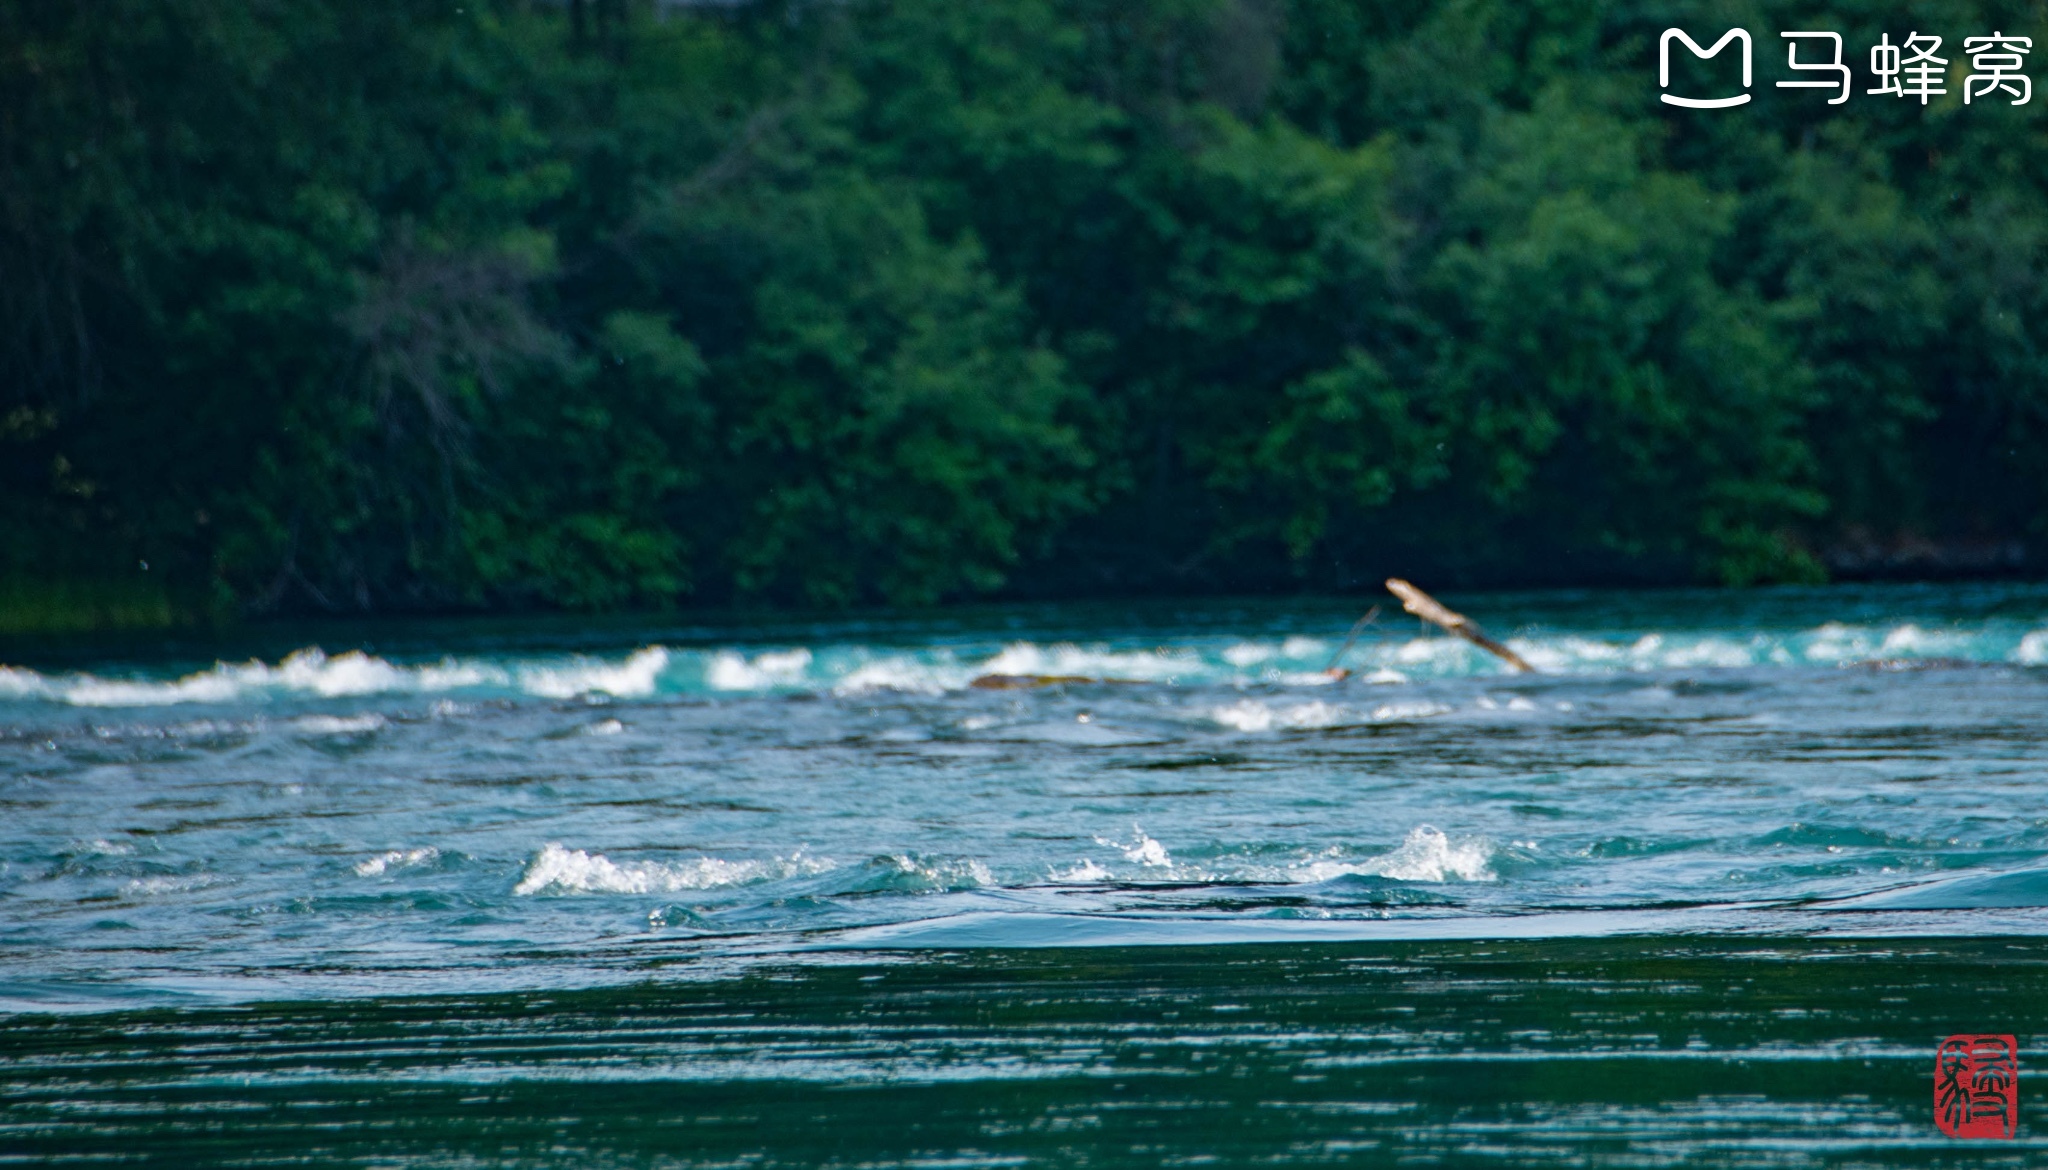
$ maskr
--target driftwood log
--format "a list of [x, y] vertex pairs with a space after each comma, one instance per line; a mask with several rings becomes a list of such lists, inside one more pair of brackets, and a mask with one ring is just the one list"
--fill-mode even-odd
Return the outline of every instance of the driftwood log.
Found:
[[[1404, 580], [1396, 578], [1386, 581], [1387, 588], [1402, 601], [1405, 610], [1499, 657], [1519, 672], [1536, 673], [1535, 668], [1510, 649], [1486, 636], [1474, 622], [1442, 605], [1423, 591]], [[976, 690], [1024, 690], [1073, 685], [1134, 685], [1137, 680], [1068, 675], [1032, 674], [986, 674], [974, 678], [969, 685]], [[1361, 631], [1378, 617], [1380, 609], [1375, 605], [1355, 625], [1323, 674], [1339, 681], [1351, 673], [1337, 664], [1354, 644]]]
[[1448, 609], [1422, 590], [1402, 579], [1395, 578], [1386, 580], [1388, 590], [1401, 600], [1406, 611], [1501, 658], [1517, 671], [1537, 673], [1534, 667], [1510, 649], [1485, 635], [1476, 624], [1464, 616]]
[[1381, 606], [1375, 604], [1352, 626], [1343, 644], [1330, 660], [1323, 673], [1331, 678], [1340, 680], [1350, 675], [1349, 669], [1339, 669], [1339, 662], [1351, 649], [1361, 632], [1376, 619], [1381, 611]]

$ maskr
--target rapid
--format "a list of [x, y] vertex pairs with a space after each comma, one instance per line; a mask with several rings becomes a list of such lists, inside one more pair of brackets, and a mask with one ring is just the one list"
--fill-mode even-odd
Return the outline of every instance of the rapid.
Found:
[[1381, 617], [1326, 674], [1364, 600], [997, 607], [816, 621], [515, 621], [264, 627], [215, 644], [76, 644], [21, 648], [0, 669], [0, 1164], [152, 1159], [187, 1165], [1000, 1166], [1400, 1163], [1447, 1165], [2029, 1165], [2043, 1157], [2041, 1105], [2022, 1094], [2020, 1139], [1965, 1153], [1931, 1128], [1927, 1068], [1943, 1035], [2012, 1032], [2030, 1063], [2048, 1019], [2048, 587], [1986, 585], [1446, 597], [1540, 669], [1527, 676], [1405, 617]]
[[[1543, 671], [1526, 677], [1408, 617], [1381, 617], [1346, 654], [1341, 681], [1324, 674], [1353, 616], [1341, 601], [986, 610], [919, 618], [745, 626], [405, 626], [279, 632], [324, 640], [246, 659], [16, 662], [0, 672], [0, 1000], [16, 1008], [165, 1000], [584, 985], [627, 977], [651, 949], [753, 954], [837, 946], [1467, 936], [1763, 929], [1789, 933], [2038, 931], [2048, 883], [2048, 590], [2015, 586], [1475, 597], [1474, 613]], [[1092, 681], [995, 691], [969, 685], [984, 675], [1053, 675]]]

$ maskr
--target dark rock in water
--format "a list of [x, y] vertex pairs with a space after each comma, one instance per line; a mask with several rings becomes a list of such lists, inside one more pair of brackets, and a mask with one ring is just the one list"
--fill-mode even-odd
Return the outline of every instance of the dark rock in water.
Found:
[[1965, 659], [1950, 657], [1912, 658], [1895, 658], [1857, 660], [1846, 664], [1850, 668], [1884, 672], [1900, 672], [1963, 669], [1981, 666], [1985, 664]]
[[988, 690], [1003, 690], [1032, 689], [1062, 685], [1133, 684], [1139, 680], [1108, 679], [1085, 676], [1022, 674], [989, 674], [976, 677], [970, 684], [973, 688]]

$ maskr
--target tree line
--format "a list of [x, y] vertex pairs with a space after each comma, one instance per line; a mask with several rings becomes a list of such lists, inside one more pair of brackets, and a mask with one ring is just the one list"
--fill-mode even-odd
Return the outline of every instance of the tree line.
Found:
[[[330, 0], [0, 1], [0, 595], [136, 598], [135, 613], [601, 608], [699, 604], [918, 604], [982, 594], [1061, 596], [1354, 586], [1394, 571], [1451, 584], [1818, 581], [1833, 572], [2036, 570], [2048, 515], [2043, 104], [1960, 100], [1965, 36], [2034, 33], [2032, 6], [1671, 0], [798, 0], [720, 3], [502, 0], [359, 5]], [[1732, 110], [1682, 110], [1657, 101], [1660, 32], [1755, 34], [1756, 100]], [[1917, 30], [1947, 37], [1951, 92], [1924, 103], [1867, 94], [1866, 47]], [[1789, 89], [1779, 29], [1839, 30], [1857, 79], [1851, 101]], [[1717, 63], [1686, 60], [1678, 76], [1713, 85]]]

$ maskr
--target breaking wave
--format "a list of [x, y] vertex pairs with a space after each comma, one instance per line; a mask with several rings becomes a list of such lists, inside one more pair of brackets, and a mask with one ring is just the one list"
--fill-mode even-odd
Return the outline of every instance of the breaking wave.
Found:
[[2048, 630], [2031, 632], [2023, 638], [2014, 655], [2014, 660], [2023, 665], [2048, 665]]
[[538, 663], [447, 660], [405, 667], [356, 650], [331, 656], [318, 648], [301, 649], [274, 665], [256, 661], [238, 664], [217, 663], [212, 668], [172, 679], [106, 678], [90, 674], [48, 676], [29, 669], [0, 667], [0, 697], [54, 701], [85, 707], [135, 707], [201, 703], [220, 704], [276, 696], [331, 698], [389, 694], [422, 694], [467, 690], [506, 691], [559, 699], [598, 692], [622, 697], [651, 694], [670, 659], [668, 650], [648, 646], [616, 662], [582, 657]]
[[1263, 732], [1273, 730], [1307, 730], [1422, 719], [1449, 713], [1454, 709], [1444, 704], [1425, 701], [1405, 701], [1353, 707], [1316, 701], [1301, 703], [1272, 702], [1247, 698], [1212, 710], [1209, 716], [1218, 724], [1241, 732]]
[[1317, 881], [1347, 873], [1384, 877], [1401, 881], [1430, 882], [1464, 881], [1475, 882], [1497, 880], [1491, 866], [1491, 851], [1485, 844], [1475, 841], [1454, 844], [1447, 835], [1433, 826], [1421, 825], [1410, 831], [1400, 846], [1389, 853], [1352, 867], [1338, 865]]
[[729, 860], [705, 856], [678, 862], [639, 861], [618, 863], [601, 854], [569, 849], [558, 843], [549, 843], [532, 859], [513, 891], [520, 896], [547, 893], [617, 893], [636, 894], [716, 889], [823, 872], [836, 868], [833, 862], [797, 854], [765, 860]]
[[1065, 885], [1160, 881], [1206, 883], [1293, 885], [1320, 883], [1347, 876], [1374, 877], [1416, 883], [1493, 882], [1499, 879], [1492, 867], [1493, 847], [1481, 838], [1456, 841], [1434, 826], [1424, 824], [1410, 830], [1399, 845], [1386, 853], [1362, 857], [1338, 847], [1277, 862], [1226, 856], [1196, 861], [1177, 859], [1167, 847], [1134, 824], [1130, 841], [1096, 836], [1095, 842], [1111, 856], [1078, 858], [1071, 866], [1053, 868], [1047, 875], [1052, 882]]
[[[1319, 883], [1351, 875], [1418, 883], [1494, 882], [1491, 845], [1481, 838], [1455, 840], [1432, 825], [1416, 826], [1395, 848], [1375, 855], [1333, 847], [1280, 860], [1225, 854], [1183, 859], [1135, 824], [1127, 838], [1096, 836], [1099, 854], [1077, 858], [1070, 866], [998, 876], [982, 859], [903, 852], [884, 853], [850, 866], [802, 852], [762, 859], [730, 859], [704, 855], [676, 861], [625, 860], [549, 842], [530, 859], [512, 892], [519, 896], [593, 894], [683, 894], [779, 883], [782, 895], [824, 896], [940, 893], [1030, 886], [1048, 880], [1054, 884], [1137, 883], [1293, 885]], [[441, 856], [437, 849], [392, 850], [356, 863], [354, 873], [367, 878], [435, 864]]]
[[392, 850], [364, 860], [351, 867], [358, 877], [382, 877], [394, 871], [415, 868], [429, 865], [439, 860], [442, 851], [434, 847], [422, 847], [404, 850]]
[[985, 862], [972, 858], [930, 857], [919, 854], [897, 853], [875, 858], [848, 882], [838, 884], [831, 893], [933, 893], [996, 887], [997, 880]]
[[[401, 664], [357, 650], [332, 654], [311, 646], [275, 662], [222, 663], [177, 677], [46, 672], [0, 664], [0, 700], [108, 708], [393, 695], [527, 696], [547, 699], [791, 693], [855, 695], [934, 694], [962, 691], [982, 676], [1040, 677], [1076, 684], [1130, 682], [1169, 685], [1328, 687], [1340, 680], [1326, 672], [1334, 643], [1301, 635], [1267, 640], [1205, 635], [1162, 646], [1015, 642], [1003, 645], [891, 648], [851, 645], [692, 649], [647, 646], [615, 656], [565, 655], [548, 658], [476, 657]], [[1543, 672], [1563, 676], [1596, 676], [1665, 671], [1966, 663], [2048, 666], [2048, 631], [2004, 620], [1952, 626], [1826, 624], [1798, 631], [1651, 631], [1628, 635], [1526, 631], [1506, 643]], [[1478, 648], [1455, 638], [1426, 636], [1363, 641], [1345, 655], [1347, 695], [1360, 686], [1397, 686], [1412, 681], [1500, 675], [1506, 668]], [[1342, 703], [1336, 699], [1286, 704], [1232, 703], [1213, 708], [1213, 721], [1244, 732], [1426, 717], [1441, 712], [1402, 702]]]
[[619, 894], [681, 893], [718, 890], [796, 879], [820, 879], [805, 885], [805, 892], [826, 895], [950, 892], [996, 886], [998, 882], [985, 863], [975, 858], [935, 857], [907, 852], [884, 854], [857, 865], [842, 865], [829, 859], [810, 857], [800, 850], [783, 857], [735, 860], [706, 856], [673, 862], [645, 861], [614, 861], [605, 856], [549, 842], [530, 862], [513, 891], [518, 895], [590, 893]]

